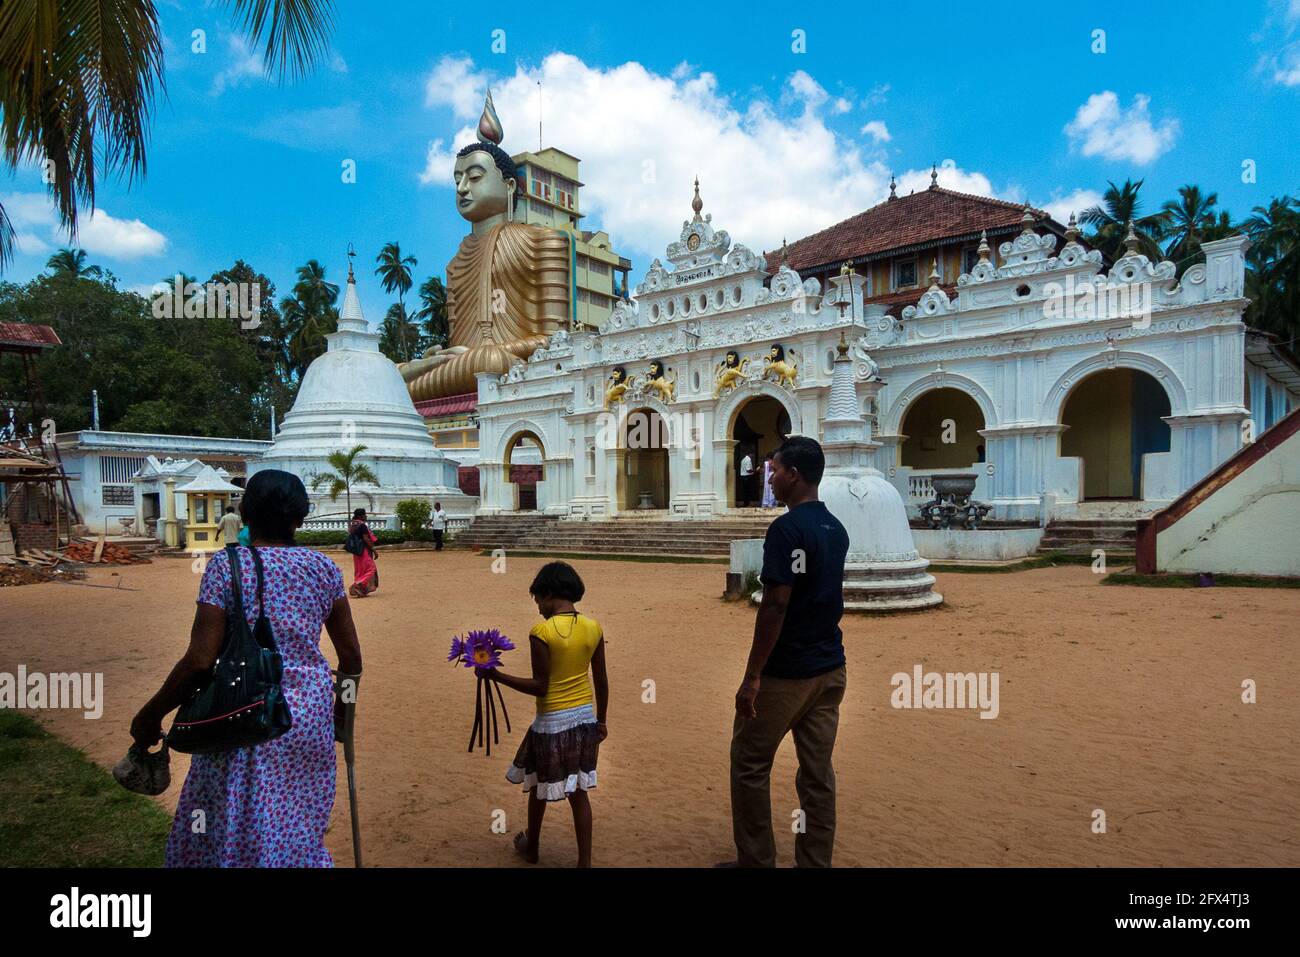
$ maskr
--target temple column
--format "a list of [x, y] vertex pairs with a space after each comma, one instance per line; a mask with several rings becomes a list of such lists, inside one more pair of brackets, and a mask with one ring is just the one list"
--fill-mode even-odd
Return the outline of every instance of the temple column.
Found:
[[480, 497], [479, 514], [488, 515], [513, 510], [515, 502], [506, 500], [510, 495], [511, 491], [509, 483], [505, 482], [504, 464], [499, 462], [480, 462], [478, 466], [480, 477]]
[[736, 473], [735, 450], [738, 444], [737, 440], [729, 438], [713, 439], [711, 466], [713, 471], [712, 480], [712, 488], [718, 502], [722, 505], [720, 513], [736, 507], [733, 493]]
[[177, 547], [179, 539], [178, 532], [178, 524], [176, 515], [175, 494], [176, 482], [174, 478], [169, 477], [163, 480], [163, 499], [162, 506], [163, 516], [161, 522], [163, 526], [163, 543], [169, 547]]

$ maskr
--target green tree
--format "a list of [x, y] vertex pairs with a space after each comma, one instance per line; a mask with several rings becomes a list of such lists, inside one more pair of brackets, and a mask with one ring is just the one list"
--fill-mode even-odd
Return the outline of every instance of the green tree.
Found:
[[1300, 333], [1300, 201], [1285, 195], [1271, 200], [1268, 206], [1255, 206], [1251, 216], [1242, 225], [1253, 243], [1249, 251], [1246, 293], [1251, 300], [1246, 319], [1251, 325], [1276, 335], [1291, 350], [1295, 351]]
[[1158, 242], [1163, 234], [1163, 218], [1161, 214], [1140, 216], [1142, 205], [1140, 193], [1144, 180], [1133, 181], [1125, 179], [1123, 187], [1109, 181], [1101, 204], [1084, 210], [1078, 220], [1093, 229], [1092, 233], [1085, 236], [1086, 241], [1113, 262], [1125, 254], [1124, 241], [1131, 222], [1139, 242], [1138, 251], [1154, 260], [1163, 258]]
[[55, 275], [74, 279], [83, 278], [97, 279], [103, 277], [103, 269], [97, 265], [86, 266], [86, 253], [83, 249], [63, 248], [47, 259], [47, 267]]
[[446, 346], [449, 341], [449, 333], [446, 290], [440, 277], [432, 275], [421, 284], [418, 291], [421, 307], [414, 315], [414, 320], [423, 323], [430, 344]]
[[389, 308], [381, 324], [381, 338], [379, 346], [381, 352], [395, 362], [410, 361], [405, 357], [409, 347], [416, 355], [424, 349], [423, 338], [418, 327], [405, 317], [404, 306], [400, 303], [393, 303]]
[[312, 361], [327, 350], [325, 336], [337, 330], [338, 312], [336, 305], [339, 287], [325, 279], [326, 269], [319, 261], [312, 259], [296, 270], [298, 280], [292, 290], [293, 295], [282, 299], [280, 304], [293, 374], [300, 379]]
[[[101, 172], [131, 180], [146, 174], [146, 147], [155, 95], [164, 85], [162, 37], [154, 0], [28, 0], [0, 3], [0, 131], [4, 162], [11, 170], [36, 158], [47, 164], [49, 188], [64, 228], [75, 240], [79, 207], [94, 208], [97, 180]], [[256, 45], [261, 45], [267, 75], [277, 74], [280, 81], [305, 75], [325, 56], [333, 26], [333, 0], [224, 0], [240, 33]], [[0, 204], [0, 269], [12, 259], [16, 231]]]
[[331, 501], [336, 501], [340, 494], [346, 495], [347, 514], [351, 517], [352, 511], [350, 495], [353, 486], [359, 484], [379, 485], [378, 478], [368, 466], [355, 460], [367, 449], [366, 445], [356, 445], [349, 452], [335, 451], [326, 458], [331, 471], [313, 473], [308, 481], [316, 491], [326, 486]]
[[400, 358], [394, 361], [408, 361], [413, 357], [406, 328], [408, 324], [405, 320], [404, 296], [410, 289], [413, 283], [411, 270], [417, 263], [417, 259], [412, 255], [403, 256], [398, 242], [388, 242], [381, 250], [376, 259], [377, 266], [375, 273], [380, 279], [382, 288], [389, 293], [397, 292], [402, 319], [398, 326], [399, 334]]
[[1161, 213], [1164, 223], [1164, 237], [1167, 242], [1163, 257], [1174, 261], [1180, 276], [1191, 264], [1205, 261], [1201, 249], [1202, 243], [1211, 239], [1220, 231], [1220, 219], [1230, 229], [1226, 213], [1220, 214], [1217, 210], [1217, 193], [1202, 193], [1199, 186], [1189, 184], [1178, 188], [1179, 199], [1164, 202]]

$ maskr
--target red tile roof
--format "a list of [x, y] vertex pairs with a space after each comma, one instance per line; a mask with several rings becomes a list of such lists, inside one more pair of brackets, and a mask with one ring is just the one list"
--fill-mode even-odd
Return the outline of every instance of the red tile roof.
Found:
[[415, 403], [416, 410], [425, 418], [448, 415], [475, 411], [477, 402], [476, 393], [465, 393]]
[[29, 351], [51, 348], [63, 344], [50, 326], [27, 323], [0, 322], [0, 350]]
[[[992, 236], [1018, 230], [1026, 207], [1009, 202], [935, 187], [885, 201], [867, 210], [787, 245], [788, 265], [801, 274], [845, 262], [879, 257], [889, 252], [933, 244], [966, 236], [977, 237], [983, 229]], [[1036, 218], [1047, 223], [1059, 234], [1064, 230], [1042, 210], [1030, 208]], [[766, 253], [768, 271], [773, 272], [781, 265], [778, 251]]]

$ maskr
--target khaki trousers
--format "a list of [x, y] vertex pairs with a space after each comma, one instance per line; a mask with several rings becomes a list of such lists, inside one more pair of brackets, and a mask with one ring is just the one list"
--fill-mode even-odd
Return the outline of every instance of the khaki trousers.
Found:
[[776, 859], [771, 813], [770, 774], [776, 752], [787, 733], [793, 732], [798, 765], [795, 783], [803, 814], [803, 830], [795, 832], [795, 862], [798, 867], [831, 867], [836, 809], [835, 777], [832, 762], [840, 705], [847, 684], [844, 665], [817, 677], [805, 679], [762, 678], [756, 702], [757, 717], [749, 720], [736, 716], [733, 731], [730, 778], [734, 838], [741, 867], [775, 867]]

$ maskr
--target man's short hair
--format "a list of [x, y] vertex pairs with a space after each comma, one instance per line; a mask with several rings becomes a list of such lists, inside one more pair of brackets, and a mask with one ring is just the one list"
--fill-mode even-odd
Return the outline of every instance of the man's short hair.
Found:
[[825, 468], [825, 457], [819, 442], [807, 436], [794, 436], [785, 440], [775, 453], [785, 467], [795, 469], [804, 480], [814, 486], [819, 484], [823, 476]]

